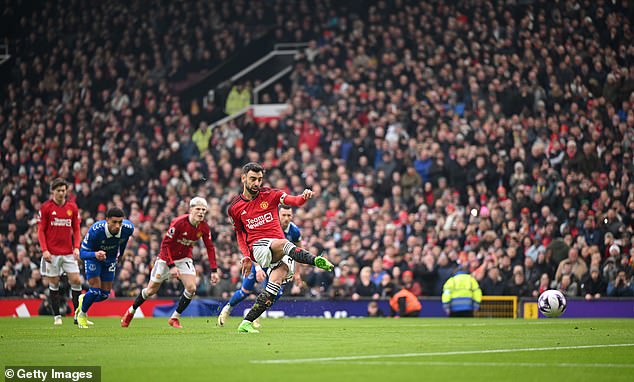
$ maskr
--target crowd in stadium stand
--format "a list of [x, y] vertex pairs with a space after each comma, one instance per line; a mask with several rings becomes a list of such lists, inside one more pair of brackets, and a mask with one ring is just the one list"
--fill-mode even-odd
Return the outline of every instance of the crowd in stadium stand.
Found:
[[[2, 155], [0, 162], [0, 296], [42, 297], [47, 291], [38, 270], [41, 256], [36, 225], [38, 208], [48, 197], [48, 182], [58, 175], [74, 182], [74, 199], [82, 211], [83, 232], [111, 206], [122, 207], [137, 228], [123, 257], [114, 287], [116, 296], [135, 296], [144, 285], [170, 219], [186, 212], [188, 199], [195, 195], [207, 197], [222, 281], [211, 287], [204, 246], [194, 248], [199, 275], [198, 295], [226, 298], [240, 285], [239, 253], [225, 207], [240, 189], [240, 167], [248, 161], [260, 161], [267, 169], [268, 184], [298, 195], [307, 186], [319, 196], [295, 212], [295, 223], [302, 229], [303, 245], [315, 254], [324, 252], [338, 266], [333, 274], [302, 266], [302, 279], [285, 288], [287, 296], [323, 298], [382, 298], [404, 286], [419, 296], [439, 296], [444, 282], [460, 264], [480, 282], [484, 295], [536, 296], [549, 287], [583, 298], [634, 296], [632, 283], [634, 248], [634, 49], [631, 22], [634, 12], [629, 1], [496, 2], [368, 1], [364, 13], [339, 13], [326, 2], [278, 2], [240, 21], [257, 1], [227, 2], [207, 19], [197, 20], [198, 8], [169, 3], [144, 14], [133, 1], [131, 8], [141, 19], [122, 12], [123, 2], [93, 7], [48, 7], [19, 22], [30, 33], [15, 37], [22, 48], [12, 81], [1, 93], [0, 132]], [[278, 120], [259, 124], [249, 115], [209, 131], [207, 124], [216, 109], [188, 110], [171, 92], [169, 84], [222, 61], [231, 51], [227, 38], [238, 48], [251, 38], [244, 27], [261, 23], [266, 17], [276, 23], [279, 40], [313, 40], [296, 64], [290, 90], [278, 85], [265, 98], [273, 102], [289, 100], [289, 110]], [[164, 284], [158, 296], [178, 296], [178, 281]], [[83, 38], [63, 39], [69, 30], [76, 30]], [[218, 20], [237, 20], [215, 29]]]

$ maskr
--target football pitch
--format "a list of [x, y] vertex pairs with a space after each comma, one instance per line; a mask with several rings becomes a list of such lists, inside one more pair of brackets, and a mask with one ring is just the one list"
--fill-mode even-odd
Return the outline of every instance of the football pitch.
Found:
[[164, 318], [135, 319], [127, 330], [119, 327], [118, 318], [91, 318], [96, 325], [81, 331], [66, 317], [62, 326], [53, 327], [51, 317], [0, 318], [0, 358], [2, 367], [16, 365], [101, 366], [102, 381], [242, 381], [317, 381], [324, 382], [347, 381], [581, 381], [634, 381], [634, 319], [554, 319], [532, 320], [480, 319], [309, 319], [305, 318], [263, 319], [260, 334], [241, 334], [235, 331], [240, 319], [232, 318], [224, 328], [218, 327], [214, 318], [182, 318], [183, 330], [169, 328]]

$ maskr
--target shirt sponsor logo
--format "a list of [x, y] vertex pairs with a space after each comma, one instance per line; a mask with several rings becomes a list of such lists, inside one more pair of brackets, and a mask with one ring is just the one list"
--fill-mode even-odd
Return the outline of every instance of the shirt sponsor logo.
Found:
[[247, 228], [252, 229], [256, 228], [265, 224], [273, 221], [274, 219], [272, 213], [271, 214], [270, 212], [263, 215], [257, 217], [253, 219], [247, 219]]
[[71, 219], [67, 219], [55, 218], [51, 221], [51, 225], [54, 226], [67, 227], [71, 227], [72, 223]]
[[185, 246], [190, 246], [190, 247], [195, 245], [196, 241], [197, 240], [189, 240], [185, 238], [181, 238], [177, 240], [177, 242]]

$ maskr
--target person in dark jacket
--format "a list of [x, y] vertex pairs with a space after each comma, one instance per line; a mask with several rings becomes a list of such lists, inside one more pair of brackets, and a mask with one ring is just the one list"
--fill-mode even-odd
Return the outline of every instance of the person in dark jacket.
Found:
[[482, 295], [495, 295], [499, 296], [504, 294], [505, 286], [504, 282], [501, 276], [498, 268], [492, 267], [487, 271], [487, 276], [481, 283]]
[[607, 295], [610, 297], [630, 297], [634, 296], [634, 290], [632, 286], [626, 276], [625, 271], [619, 271], [616, 276], [614, 282], [610, 282], [607, 287]]
[[512, 277], [506, 285], [504, 291], [504, 295], [524, 297], [531, 295], [531, 290], [528, 284], [525, 280], [523, 272], [514, 272]]
[[601, 276], [600, 272], [598, 267], [592, 267], [582, 280], [581, 288], [582, 294], [586, 300], [597, 299], [601, 297], [606, 295], [607, 289], [607, 285]]

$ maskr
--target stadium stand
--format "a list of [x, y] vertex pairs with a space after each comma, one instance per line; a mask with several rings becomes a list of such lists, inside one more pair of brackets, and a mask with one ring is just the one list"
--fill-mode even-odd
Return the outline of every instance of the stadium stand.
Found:
[[[304, 286], [292, 289], [295, 296], [322, 298], [352, 297], [362, 267], [369, 266], [379, 292], [403, 285], [403, 274], [411, 270], [414, 278], [406, 283], [423, 295], [437, 295], [457, 264], [467, 264], [484, 289], [496, 294], [537, 296], [544, 288], [561, 288], [572, 295], [593, 298], [615, 288], [616, 274], [625, 270], [626, 280], [619, 290], [631, 290], [634, 244], [634, 48], [631, 22], [634, 10], [629, 2], [470, 1], [356, 1], [346, 10], [318, 1], [164, 3], [146, 13], [140, 2], [107, 1], [94, 6], [70, 0], [32, 11], [7, 0], [6, 13], [15, 25], [7, 37], [13, 49], [12, 71], [0, 94], [0, 268], [0, 296], [42, 297], [47, 290], [37, 269], [41, 255], [37, 239], [36, 217], [40, 205], [48, 196], [48, 181], [58, 175], [74, 182], [74, 197], [82, 212], [83, 232], [111, 206], [123, 207], [139, 231], [130, 242], [115, 284], [116, 296], [133, 296], [146, 281], [169, 220], [187, 211], [186, 198], [196, 193], [207, 197], [223, 283], [212, 288], [201, 276], [198, 294], [226, 298], [236, 288], [238, 252], [226, 213], [227, 202], [240, 190], [236, 170], [249, 159], [264, 163], [271, 185], [298, 193], [308, 185], [321, 196], [295, 213], [306, 246], [314, 252], [325, 251], [337, 266], [334, 276], [303, 266]], [[250, 114], [206, 132], [206, 124], [220, 115], [214, 108], [192, 109], [173, 92], [174, 84], [195, 80], [271, 26], [279, 41], [311, 41], [306, 53], [298, 57], [288, 86], [276, 86], [263, 98], [275, 102], [288, 100], [290, 108], [279, 120], [258, 123]], [[584, 261], [588, 272], [577, 276], [570, 262]], [[166, 283], [158, 294], [171, 297], [179, 287]], [[194, 249], [195, 260], [205, 260], [203, 247]], [[591, 276], [596, 269], [603, 284]], [[198, 261], [206, 275], [206, 261]]]

